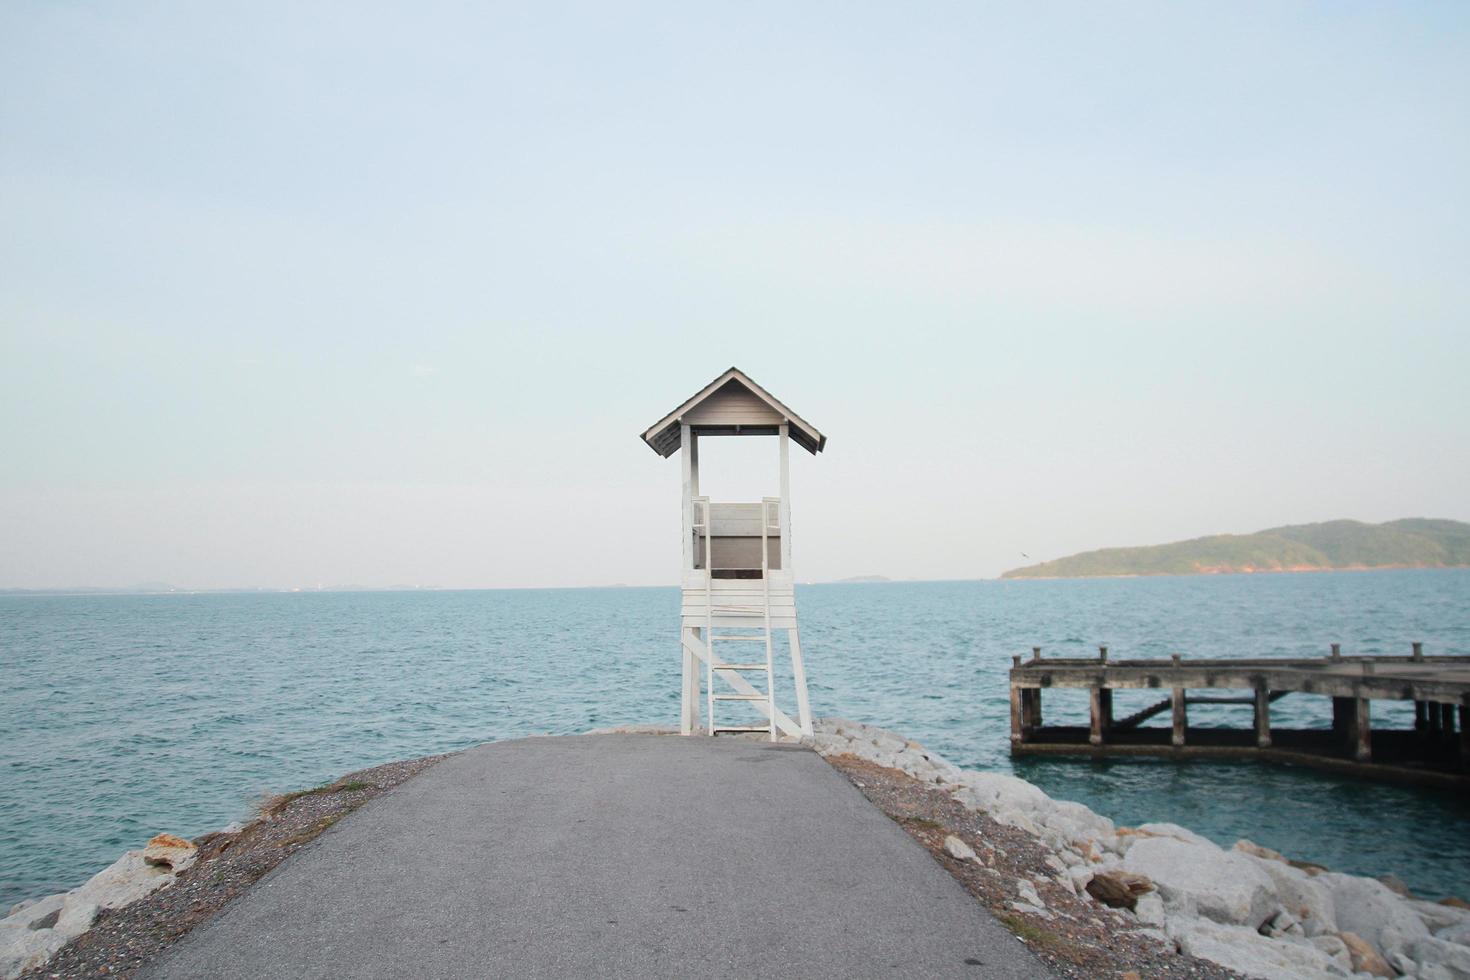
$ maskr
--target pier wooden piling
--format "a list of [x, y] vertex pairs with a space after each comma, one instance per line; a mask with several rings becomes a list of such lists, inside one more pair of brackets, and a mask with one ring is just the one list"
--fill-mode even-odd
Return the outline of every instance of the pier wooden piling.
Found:
[[[1119, 659], [1101, 645], [1096, 657], [1043, 657], [1041, 648], [1032, 648], [1030, 659], [1014, 655], [1010, 672], [1011, 746], [1014, 755], [1160, 756], [1178, 758], [1256, 758], [1395, 780], [1470, 789], [1470, 656], [1429, 656], [1417, 641], [1406, 656], [1352, 656], [1334, 642], [1325, 658], [1186, 659], [1175, 653], [1168, 659]], [[1333, 723], [1324, 729], [1286, 729], [1273, 726], [1272, 703], [1286, 696], [1330, 697]], [[1047, 689], [1088, 691], [1089, 721], [1087, 727], [1043, 725], [1042, 698]], [[1193, 704], [1249, 705], [1253, 709], [1250, 728], [1190, 728], [1188, 707]], [[1413, 728], [1373, 728], [1372, 701], [1411, 701], [1414, 705]], [[1162, 699], [1126, 717], [1114, 717], [1113, 691], [1158, 689]], [[1168, 728], [1142, 727], [1145, 720], [1167, 712], [1172, 722]]]

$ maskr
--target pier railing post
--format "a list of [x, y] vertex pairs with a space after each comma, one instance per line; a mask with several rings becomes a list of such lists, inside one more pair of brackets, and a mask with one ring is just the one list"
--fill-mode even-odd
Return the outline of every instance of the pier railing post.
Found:
[[1417, 641], [1412, 643], [1412, 659], [1416, 661], [1421, 661], [1423, 658], [1423, 643]]
[[1341, 643], [1331, 643], [1331, 660], [1341, 660]]
[[1269, 690], [1264, 682], [1258, 682], [1254, 690], [1255, 732], [1258, 748], [1269, 748], [1272, 743], [1270, 731], [1270, 703]]

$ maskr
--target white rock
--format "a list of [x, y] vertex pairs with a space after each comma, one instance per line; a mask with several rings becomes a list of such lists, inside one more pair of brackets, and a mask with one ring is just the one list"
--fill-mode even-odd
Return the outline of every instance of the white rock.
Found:
[[1086, 886], [1091, 880], [1095, 872], [1090, 868], [1083, 866], [1075, 866], [1068, 869], [1068, 873], [1074, 886], [1074, 890], [1080, 895], [1085, 893]]
[[1243, 857], [1271, 879], [1279, 902], [1300, 921], [1304, 932], [1308, 937], [1334, 934], [1339, 931], [1336, 920], [1335, 907], [1330, 888], [1304, 872], [1278, 861], [1254, 857], [1244, 852]]
[[874, 744], [882, 751], [892, 756], [896, 756], [907, 748], [907, 742], [902, 737], [887, 731], [880, 730], [873, 739]]
[[1462, 976], [1458, 977], [1445, 967], [1435, 964], [1421, 964], [1416, 971], [1414, 980], [1463, 980]]
[[1409, 946], [1407, 952], [1421, 968], [1418, 972], [1423, 973], [1422, 967], [1430, 965], [1441, 967], [1448, 970], [1455, 978], [1470, 978], [1470, 947], [1465, 946], [1433, 937], [1422, 937], [1413, 941]]
[[1220, 922], [1257, 929], [1275, 909], [1276, 899], [1272, 880], [1244, 855], [1225, 851], [1200, 837], [1202, 843], [1186, 842], [1172, 835], [1140, 839], [1129, 850], [1122, 863], [1125, 870], [1146, 876], [1155, 883], [1170, 915], [1201, 916]]
[[1043, 822], [1048, 826], [1061, 832], [1069, 841], [1090, 842], [1111, 838], [1116, 830], [1112, 820], [1099, 815], [1083, 804], [1071, 801], [1051, 801], [1050, 811], [1043, 816]]
[[[100, 908], [120, 908], [175, 880], [174, 875], [144, 862], [142, 851], [128, 851], [116, 862], [70, 892], [34, 901], [0, 921], [0, 980], [8, 980], [23, 971], [43, 964], [70, 939], [87, 930]], [[54, 913], [57, 921], [49, 928], [31, 928], [32, 924]]]
[[1033, 884], [1029, 880], [1022, 878], [1017, 881], [1017, 891], [1018, 895], [1022, 901], [1030, 905], [1044, 908], [1045, 904], [1040, 898]]
[[1396, 971], [1399, 976], [1413, 976], [1417, 971], [1418, 965], [1407, 953], [1395, 952], [1386, 957], [1387, 963]]
[[850, 751], [851, 741], [839, 735], [823, 733], [817, 733], [807, 740], [811, 747], [821, 755], [826, 756], [845, 754]]
[[960, 781], [965, 788], [970, 791], [982, 809], [1016, 809], [1040, 811], [1051, 802], [1049, 797], [1037, 787], [1023, 779], [1007, 774], [987, 772], [964, 772]]
[[1277, 910], [1261, 928], [1262, 933], [1275, 938], [1304, 935], [1304, 931], [1300, 922], [1290, 911], [1283, 907]]
[[1181, 952], [1209, 960], [1247, 975], [1272, 980], [1289, 977], [1295, 980], [1327, 980], [1348, 975], [1336, 960], [1310, 943], [1281, 942], [1265, 938], [1249, 927], [1223, 924], [1206, 920], [1171, 921], [1168, 930]]
[[1399, 949], [1419, 938], [1428, 938], [1429, 931], [1420, 916], [1406, 901], [1376, 880], [1328, 871], [1313, 880], [1329, 888], [1334, 903], [1336, 920], [1339, 930], [1355, 933], [1373, 946], [1381, 954]]
[[1196, 833], [1176, 824], [1164, 822], [1153, 822], [1140, 825], [1135, 829], [1153, 837], [1170, 837], [1189, 843], [1216, 846], [1213, 842]]
[[1038, 906], [1023, 902], [1008, 902], [1008, 906], [1018, 912], [1038, 916], [1045, 919], [1054, 919], [1054, 913], [1042, 906]]
[[1166, 924], [1166, 909], [1162, 898], [1157, 891], [1145, 893], [1139, 897], [1133, 911], [1139, 921], [1151, 926], [1161, 927]]
[[1346, 944], [1337, 935], [1320, 935], [1310, 939], [1311, 944], [1339, 964], [1345, 972], [1351, 972], [1352, 965], [1351, 954]]
[[1407, 902], [1425, 923], [1431, 932], [1437, 933], [1441, 930], [1459, 924], [1470, 923], [1470, 910], [1463, 909], [1423, 900], [1415, 899]]
[[953, 857], [959, 860], [976, 860], [977, 856], [973, 848], [960, 838], [954, 835], [948, 835], [944, 842], [944, 850]]
[[1434, 933], [1435, 937], [1450, 942], [1470, 946], [1470, 918], [1457, 924], [1448, 926], [1438, 930]]

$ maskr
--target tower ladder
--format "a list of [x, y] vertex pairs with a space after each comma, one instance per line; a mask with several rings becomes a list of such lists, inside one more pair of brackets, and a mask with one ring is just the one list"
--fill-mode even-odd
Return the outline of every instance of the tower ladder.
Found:
[[[695, 526], [704, 533], [705, 597], [706, 682], [708, 731], [711, 736], [724, 732], [740, 733], [766, 731], [772, 742], [777, 741], [773, 662], [774, 656], [771, 623], [768, 540], [770, 531], [780, 529], [770, 525], [769, 508], [774, 498], [764, 498], [761, 505], [761, 568], [762, 598], [759, 612], [747, 605], [714, 605], [710, 500], [705, 496], [697, 501], [701, 509], [701, 522]], [[715, 712], [716, 702], [740, 701], [764, 704], [767, 723], [763, 725], [718, 725]], [[716, 692], [714, 688], [715, 673], [720, 670], [765, 672], [765, 692], [748, 693]], [[756, 642], [764, 644], [765, 653], [764, 662], [721, 661], [716, 651], [716, 642]], [[714, 633], [714, 622], [717, 610], [721, 619], [761, 617], [761, 625], [727, 626], [722, 628], [748, 631], [743, 633]]]

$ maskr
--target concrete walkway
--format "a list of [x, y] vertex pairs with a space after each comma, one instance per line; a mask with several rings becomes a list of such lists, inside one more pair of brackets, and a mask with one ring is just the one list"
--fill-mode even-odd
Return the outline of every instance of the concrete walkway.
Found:
[[450, 758], [349, 816], [164, 955], [144, 976], [150, 978], [380, 977], [384, 978], [657, 977], [805, 978], [904, 977], [1034, 978], [1050, 975], [1026, 947], [990, 917], [927, 853], [815, 754], [802, 748], [724, 739], [620, 735], [529, 739], [485, 745]]

